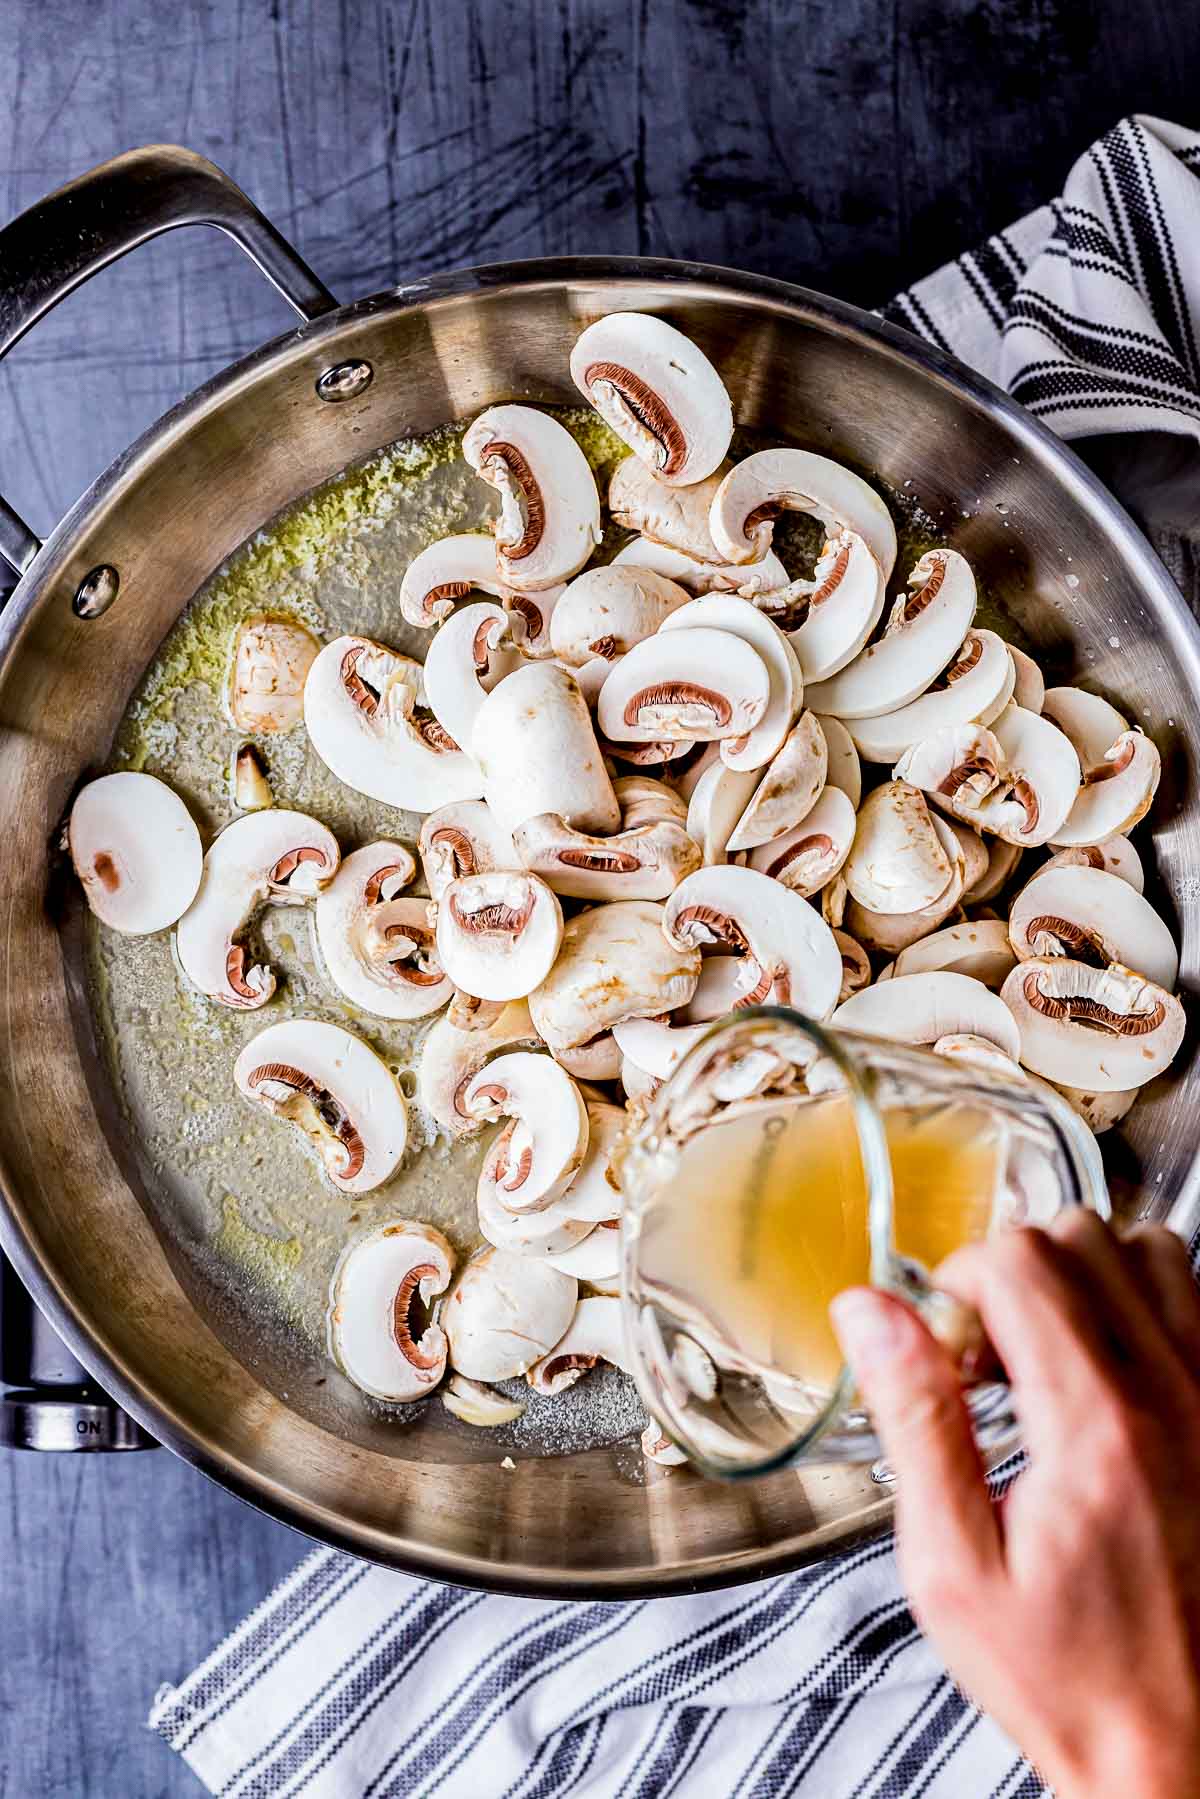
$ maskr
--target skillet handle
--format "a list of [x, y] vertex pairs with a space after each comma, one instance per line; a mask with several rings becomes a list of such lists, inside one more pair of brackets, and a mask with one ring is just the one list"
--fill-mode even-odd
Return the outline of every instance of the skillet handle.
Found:
[[[337, 301], [292, 247], [232, 180], [209, 160], [178, 146], [156, 145], [133, 150], [104, 163], [49, 195], [0, 230], [0, 359], [50, 310], [96, 273], [154, 237], [181, 226], [208, 225], [232, 237], [305, 321], [336, 309]], [[0, 495], [0, 555], [20, 576], [28, 570], [42, 543]]]

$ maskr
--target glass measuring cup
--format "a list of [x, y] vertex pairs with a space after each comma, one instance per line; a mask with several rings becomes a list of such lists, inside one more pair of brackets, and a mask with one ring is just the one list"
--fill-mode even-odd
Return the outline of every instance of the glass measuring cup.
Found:
[[1016, 1422], [1004, 1384], [965, 1378], [982, 1345], [977, 1320], [930, 1283], [929, 1270], [956, 1247], [1013, 1225], [1046, 1223], [1066, 1207], [1084, 1205], [1107, 1217], [1110, 1207], [1100, 1157], [1090, 1130], [1055, 1091], [974, 1046], [953, 1057], [821, 1026], [784, 1007], [745, 1010], [718, 1022], [687, 1054], [652, 1098], [621, 1159], [624, 1319], [632, 1371], [647, 1409], [700, 1469], [722, 1477], [749, 1476], [800, 1460], [872, 1461], [881, 1451], [828, 1322], [827, 1303], [846, 1286], [868, 1282], [908, 1299], [961, 1359], [966, 1401], [981, 1449], [998, 1449], [1013, 1440]]

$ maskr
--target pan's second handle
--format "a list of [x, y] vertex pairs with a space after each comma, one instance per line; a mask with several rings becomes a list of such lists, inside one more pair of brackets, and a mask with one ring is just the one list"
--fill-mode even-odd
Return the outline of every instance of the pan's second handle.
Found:
[[[132, 151], [103, 164], [48, 196], [0, 230], [0, 359], [36, 322], [90, 277], [153, 237], [182, 226], [204, 224], [232, 237], [306, 321], [334, 309], [338, 303], [303, 260], [243, 192], [212, 162], [180, 147], [160, 144]], [[29, 568], [40, 547], [39, 539], [0, 496], [0, 554], [20, 576]]]
[[7, 1260], [0, 1254], [0, 1390], [0, 1446], [43, 1451], [93, 1452], [150, 1448], [157, 1446], [135, 1421], [99, 1389], [44, 1318]]

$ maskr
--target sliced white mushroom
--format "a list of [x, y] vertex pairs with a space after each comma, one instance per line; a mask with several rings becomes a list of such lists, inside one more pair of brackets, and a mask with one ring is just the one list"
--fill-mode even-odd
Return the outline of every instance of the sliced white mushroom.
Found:
[[567, 580], [584, 566], [601, 538], [599, 498], [589, 462], [569, 432], [551, 416], [528, 407], [509, 404], [489, 408], [474, 421], [463, 437], [463, 454], [468, 463], [500, 496], [501, 513], [494, 526], [497, 568], [502, 580], [515, 589], [534, 592]]
[[568, 1049], [561, 1048], [553, 1052], [555, 1058], [578, 1082], [605, 1082], [619, 1079], [622, 1058], [611, 1032], [603, 1032], [588, 1043]]
[[1102, 870], [1125, 880], [1139, 895], [1144, 889], [1144, 874], [1140, 857], [1135, 847], [1126, 837], [1117, 835], [1097, 845], [1078, 846], [1055, 851], [1037, 872], [1045, 872], [1054, 867], [1089, 867]]
[[427, 1016], [448, 1002], [454, 989], [434, 953], [434, 933], [426, 919], [427, 901], [397, 897], [416, 872], [412, 856], [401, 844], [378, 840], [344, 858], [333, 880], [318, 895], [313, 910], [314, 932], [322, 961], [333, 984], [361, 1010], [384, 1018], [409, 1019]]
[[616, 1174], [615, 1155], [628, 1127], [628, 1118], [623, 1109], [603, 1101], [585, 1100], [588, 1122], [588, 1147], [583, 1162], [564, 1193], [561, 1203], [565, 1212], [583, 1223], [602, 1224], [618, 1219], [621, 1210], [622, 1196]]
[[587, 1235], [571, 1248], [547, 1257], [551, 1265], [581, 1281], [591, 1284], [612, 1282], [619, 1278], [621, 1263], [621, 1237], [619, 1225], [615, 1222], [600, 1224], [589, 1230]]
[[443, 1330], [432, 1320], [421, 1329], [414, 1309], [419, 1305], [429, 1313], [452, 1279], [455, 1255], [443, 1234], [425, 1223], [394, 1219], [353, 1240], [341, 1254], [331, 1279], [327, 1319], [327, 1339], [331, 1358], [358, 1388], [380, 1399], [398, 1404], [422, 1399], [439, 1383], [446, 1369], [447, 1343]]
[[895, 960], [894, 973], [900, 975], [945, 971], [968, 975], [996, 992], [1001, 988], [1017, 959], [1008, 937], [1008, 926], [1004, 920], [963, 921], [938, 931], [901, 950]]
[[656, 1423], [650, 1423], [642, 1433], [640, 1441], [643, 1454], [647, 1460], [664, 1467], [674, 1467], [686, 1464], [688, 1457], [661, 1429]]
[[1015, 703], [1024, 709], [1038, 714], [1042, 712], [1045, 695], [1045, 683], [1040, 669], [1034, 659], [1016, 645], [1009, 643], [1007, 647], [1014, 666], [1014, 687], [1012, 698]]
[[538, 660], [548, 659], [554, 655], [552, 639], [552, 622], [557, 605], [567, 590], [567, 584], [563, 582], [531, 592], [512, 592], [502, 602], [509, 618], [511, 633], [523, 657]]
[[884, 632], [832, 678], [809, 686], [806, 699], [818, 713], [830, 713], [847, 720], [878, 717], [898, 710], [919, 698], [955, 657], [973, 623], [976, 605], [976, 584], [968, 562], [954, 550], [938, 549], [924, 553], [909, 576], [910, 593], [896, 599]]
[[859, 809], [853, 845], [840, 874], [849, 892], [860, 905], [879, 913], [911, 913], [934, 903], [944, 893], [953, 875], [953, 863], [939, 835], [923, 794], [907, 781], [892, 780], [871, 791]]
[[163, 782], [150, 775], [130, 771], [101, 776], [81, 788], [72, 805], [66, 831], [67, 848], [90, 910], [107, 926], [128, 935], [144, 935], [170, 927], [191, 907], [201, 883], [204, 861], [199, 832], [183, 801]]
[[829, 926], [807, 902], [776, 881], [751, 869], [728, 866], [702, 869], [679, 885], [665, 907], [664, 930], [672, 942], [680, 946], [723, 947], [750, 958], [756, 968], [756, 979], [742, 1003], [793, 1005], [816, 1018], [826, 1017], [836, 1003], [842, 980], [841, 956]]
[[471, 1116], [493, 1121], [504, 1116], [510, 1120], [492, 1145], [480, 1175], [480, 1192], [486, 1182], [510, 1211], [538, 1210], [560, 1195], [586, 1155], [589, 1125], [585, 1106], [573, 1079], [550, 1057], [519, 1051], [498, 1056], [476, 1075], [463, 1094], [463, 1109]]
[[463, 607], [438, 630], [427, 649], [424, 665], [424, 689], [429, 708], [453, 741], [461, 746], [470, 744], [477, 714], [488, 691], [521, 664], [521, 655], [511, 642], [508, 616], [500, 606], [483, 602]]
[[226, 713], [237, 730], [260, 735], [291, 730], [303, 721], [303, 692], [308, 672], [321, 647], [314, 635], [298, 621], [270, 615], [255, 615], [242, 620], [235, 634], [224, 698]]
[[662, 769], [660, 778], [688, 805], [699, 781], [708, 768], [721, 761], [719, 740], [706, 742], [680, 743], [671, 747], [683, 753], [677, 756], [673, 755]]
[[1021, 1064], [1051, 1081], [1064, 1082], [1098, 1093], [1132, 1089], [1143, 1085], [1167, 1068], [1182, 1042], [1186, 1020], [1180, 1001], [1141, 975], [1118, 966], [1095, 968], [1066, 958], [1050, 957], [1020, 962], [1007, 979], [1002, 995], [1019, 1028]]
[[998, 1068], [1004, 1073], [1012, 1075], [1021, 1073], [1018, 1063], [987, 1039], [964, 1031], [940, 1037], [932, 1046], [934, 1052], [950, 1059], [963, 1061], [987, 1068]]
[[573, 677], [555, 663], [533, 663], [512, 673], [489, 694], [477, 716], [472, 744], [483, 778], [483, 790], [497, 824], [510, 834], [528, 819], [546, 813], [558, 813], [576, 830], [608, 834], [620, 829], [620, 813], [586, 704]]
[[861, 762], [852, 738], [842, 721], [827, 714], [815, 713], [827, 742], [827, 784], [845, 792], [856, 812], [861, 802], [862, 792]]
[[870, 963], [867, 953], [855, 939], [842, 929], [835, 929], [833, 933], [842, 959], [842, 981], [839, 993], [839, 1005], [855, 993], [870, 985], [872, 976]]
[[685, 487], [672, 486], [659, 478], [636, 457], [630, 455], [617, 466], [610, 483], [608, 501], [612, 522], [640, 533], [645, 538], [681, 552], [693, 560], [721, 567], [729, 560], [716, 548], [709, 531], [709, 509], [724, 476], [723, 466], [703, 480]]
[[484, 783], [477, 765], [435, 719], [415, 716], [424, 691], [422, 666], [369, 639], [344, 635], [325, 647], [312, 664], [304, 690], [304, 717], [312, 747], [336, 776], [358, 792], [402, 809], [425, 813], [454, 801], [480, 797]]
[[238, 939], [260, 907], [266, 903], [289, 904], [312, 897], [337, 871], [340, 853], [334, 835], [318, 821], [298, 812], [271, 809], [237, 818], [218, 835], [204, 857], [202, 879], [194, 901], [177, 923], [175, 944], [180, 966], [194, 988], [230, 1007], [250, 1010], [264, 1005], [276, 989], [275, 975], [269, 967], [246, 965], [245, 947]]
[[709, 1023], [723, 1017], [737, 1006], [755, 983], [756, 973], [753, 965], [742, 955], [710, 953], [703, 957], [700, 973], [692, 998], [677, 1016], [683, 1024]]
[[806, 710], [789, 733], [784, 744], [766, 769], [727, 846], [732, 851], [748, 850], [780, 838], [808, 816], [826, 783], [828, 751], [824, 733], [814, 714]]
[[619, 312], [600, 319], [583, 331], [571, 351], [570, 372], [581, 392], [641, 461], [667, 483], [680, 486], [698, 482], [713, 472], [726, 456], [733, 428], [731, 401], [720, 376], [704, 353], [686, 336], [660, 317], [637, 312]]
[[274, 804], [274, 797], [268, 777], [266, 766], [261, 754], [255, 745], [246, 742], [236, 749], [231, 760], [231, 790], [235, 806], [241, 811], [251, 811], [264, 809]]
[[645, 1073], [659, 1080], [666, 1080], [682, 1058], [708, 1031], [707, 1024], [677, 1025], [658, 1019], [641, 1018], [621, 1022], [614, 1026], [613, 1035], [624, 1057]]
[[234, 1081], [244, 1097], [297, 1126], [315, 1151], [331, 1184], [344, 1193], [364, 1193], [378, 1187], [393, 1174], [403, 1155], [407, 1139], [407, 1105], [391, 1068], [363, 1041], [341, 1027], [313, 1019], [295, 1018], [264, 1028], [244, 1046], [234, 1065]]
[[723, 559], [734, 563], [751, 561], [764, 555], [770, 546], [775, 519], [781, 511], [800, 510], [818, 519], [831, 537], [839, 530], [850, 530], [863, 538], [887, 579], [896, 558], [896, 533], [888, 507], [868, 484], [843, 465], [812, 452], [787, 448], [756, 452], [739, 463], [727, 474], [710, 508], [710, 531]]
[[600, 693], [597, 711], [599, 730], [612, 741], [709, 740], [746, 737], [766, 714], [770, 692], [770, 675], [761, 654], [748, 643], [724, 630], [696, 628], [658, 633], [636, 645], [613, 668]]
[[648, 824], [671, 821], [686, 825], [688, 809], [687, 801], [680, 792], [665, 782], [646, 775], [633, 775], [617, 778], [612, 785], [620, 807], [622, 830], [633, 830]]
[[1054, 1082], [1054, 1086], [1096, 1135], [1100, 1135], [1119, 1124], [1127, 1115], [1139, 1096], [1140, 1089], [1136, 1088], [1098, 1093]]
[[694, 599], [670, 615], [660, 628], [662, 632], [701, 628], [720, 629], [742, 639], [760, 655], [768, 671], [769, 693], [766, 709], [758, 724], [742, 739], [726, 738], [721, 741], [721, 756], [727, 765], [736, 769], [763, 768], [781, 749], [803, 704], [803, 679], [799, 662], [787, 638], [766, 614], [736, 595], [711, 594]]
[[1068, 738], [1048, 719], [1010, 704], [990, 728], [977, 725], [947, 727], [906, 752], [892, 772], [937, 797], [939, 804], [975, 828], [1000, 836], [1021, 847], [1035, 847], [1051, 840], [1069, 817], [1080, 791], [1079, 760]]
[[466, 800], [441, 807], [427, 815], [422, 823], [418, 847], [424, 873], [431, 897], [438, 901], [451, 881], [471, 875], [521, 867], [511, 834], [501, 828], [484, 800]]
[[837, 530], [825, 541], [811, 579], [797, 579], [780, 588], [754, 595], [755, 601], [789, 635], [807, 682], [826, 681], [852, 661], [866, 645], [883, 611], [885, 592], [884, 573], [864, 538], [852, 531]]
[[960, 973], [938, 971], [895, 976], [852, 995], [837, 1008], [832, 1021], [836, 1027], [915, 1045], [929, 1045], [946, 1036], [966, 1033], [984, 1038], [1013, 1059], [1019, 1058], [1020, 1038], [1012, 1014], [1004, 999], [988, 990], [981, 982]]
[[543, 1208], [515, 1213], [505, 1204], [489, 1171], [492, 1162], [490, 1157], [481, 1171], [477, 1192], [478, 1229], [484, 1239], [493, 1246], [513, 1253], [547, 1259], [580, 1246], [594, 1228], [593, 1223], [573, 1219], [562, 1198], [553, 1200]]
[[979, 833], [963, 822], [952, 819], [942, 819], [944, 823], [953, 835], [961, 850], [964, 858], [963, 895], [977, 883], [985, 879], [989, 871], [990, 859], [988, 848]]
[[450, 616], [458, 602], [473, 592], [482, 592], [506, 601], [514, 592], [501, 577], [497, 567], [496, 546], [491, 534], [465, 533], [442, 538], [419, 553], [409, 565], [402, 580], [399, 597], [402, 616], [414, 628], [431, 629]]
[[471, 1380], [461, 1374], [453, 1373], [445, 1383], [439, 1394], [444, 1407], [464, 1423], [481, 1428], [493, 1428], [520, 1419], [526, 1408], [524, 1402], [510, 1399], [487, 1384]]
[[534, 1046], [539, 1040], [523, 1000], [496, 1009], [489, 1004], [476, 1010], [485, 1014], [482, 1023], [458, 1023], [453, 1004], [450, 1013], [437, 1021], [423, 1039], [417, 1074], [417, 1102], [439, 1126], [455, 1139], [475, 1135], [482, 1129], [483, 1120], [468, 1115], [464, 1106], [465, 1093], [476, 1074], [496, 1055], [515, 1044]]
[[614, 564], [585, 570], [565, 590], [552, 616], [550, 632], [554, 654], [567, 664], [580, 667], [596, 657], [611, 663], [655, 632], [674, 610], [688, 604], [690, 597], [685, 589], [664, 576], [642, 568]]
[[536, 1392], [548, 1395], [561, 1393], [601, 1361], [631, 1371], [625, 1344], [621, 1305], [618, 1299], [595, 1295], [579, 1300], [568, 1328], [556, 1344], [527, 1371], [527, 1380]]
[[932, 813], [930, 818], [935, 834], [951, 868], [950, 880], [934, 900], [925, 906], [901, 912], [870, 909], [851, 898], [845, 910], [845, 923], [848, 930], [869, 949], [894, 956], [938, 929], [958, 910], [965, 886], [967, 866], [963, 848], [950, 822]]
[[725, 862], [729, 842], [760, 784], [759, 770], [742, 771], [731, 768], [718, 756], [703, 772], [692, 790], [687, 812], [687, 834], [700, 848], [704, 865], [716, 865]]
[[546, 814], [526, 821], [515, 833], [514, 840], [522, 865], [538, 874], [556, 893], [582, 899], [663, 898], [688, 874], [701, 865], [701, 850], [684, 828], [674, 820], [644, 825], [603, 838], [571, 830], [557, 814]]
[[586, 1044], [624, 1018], [659, 1015], [674, 1011], [691, 999], [699, 973], [700, 957], [696, 949], [671, 941], [664, 930], [665, 907], [648, 900], [614, 902], [582, 912], [567, 922], [558, 959], [543, 984], [529, 998], [530, 1013], [537, 1030], [554, 1053]]
[[578, 1283], [542, 1261], [491, 1248], [478, 1252], [461, 1271], [443, 1307], [441, 1322], [448, 1340], [450, 1366], [467, 1377], [482, 1382], [495, 1382], [518, 1377], [559, 1341], [569, 1326], [576, 1305]]
[[464, 876], [448, 884], [436, 906], [436, 956], [454, 984], [464, 991], [489, 1001], [524, 999], [545, 978], [555, 961], [563, 935], [563, 913], [555, 893], [536, 875], [528, 872], [498, 871]]
[[1008, 842], [1001, 838], [991, 837], [986, 841], [987, 867], [981, 877], [968, 885], [963, 896], [964, 904], [981, 905], [996, 898], [1014, 875], [1023, 853], [1020, 845]]
[[893, 763], [910, 747], [945, 727], [977, 722], [987, 726], [1000, 714], [1013, 696], [1014, 670], [1006, 643], [993, 632], [980, 629], [969, 632], [958, 654], [934, 686], [910, 704], [894, 712], [877, 717], [855, 719], [848, 728], [861, 757], [872, 762]]
[[1079, 757], [1083, 782], [1068, 817], [1051, 835], [1055, 848], [1101, 844], [1111, 837], [1127, 833], [1149, 810], [1161, 776], [1161, 759], [1155, 743], [1138, 730], [1130, 729], [1124, 717], [1104, 700], [1079, 688], [1047, 689], [1043, 711], [1070, 739]]
[[660, 1079], [641, 1068], [629, 1056], [622, 1056], [620, 1075], [621, 1087], [631, 1108], [638, 1108], [638, 1103], [653, 1096], [662, 1083]]
[[749, 866], [779, 881], [803, 897], [808, 897], [825, 886], [842, 868], [854, 841], [857, 820], [854, 808], [845, 793], [827, 784], [815, 802], [797, 825], [750, 851]]
[[653, 571], [679, 584], [695, 595], [716, 591], [736, 592], [749, 599], [783, 587], [788, 583], [787, 570], [773, 551], [759, 561], [743, 565], [727, 565], [700, 561], [682, 551], [646, 537], [637, 537], [624, 546], [613, 559], [611, 566], [632, 566]]
[[1012, 903], [1008, 924], [1013, 949], [1019, 960], [1058, 955], [1085, 962], [1116, 963], [1141, 973], [1158, 985], [1173, 991], [1178, 975], [1179, 957], [1171, 932], [1146, 899], [1119, 877], [1091, 867], [1058, 867], [1038, 871]]

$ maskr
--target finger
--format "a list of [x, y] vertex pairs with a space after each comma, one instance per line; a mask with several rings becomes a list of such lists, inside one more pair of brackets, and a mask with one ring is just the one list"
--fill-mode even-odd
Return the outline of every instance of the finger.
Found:
[[1074, 1259], [1077, 1278], [1090, 1294], [1097, 1327], [1107, 1338], [1113, 1357], [1128, 1368], [1130, 1378], [1143, 1388], [1147, 1381], [1178, 1378], [1178, 1368], [1162, 1323], [1142, 1284], [1135, 1278], [1131, 1261], [1122, 1251], [1121, 1239], [1097, 1214], [1083, 1207], [1072, 1207], [1049, 1224], [1049, 1234]]
[[849, 1288], [832, 1302], [829, 1315], [897, 1478], [897, 1533], [906, 1579], [919, 1606], [935, 1579], [943, 1591], [948, 1569], [964, 1584], [977, 1581], [1001, 1565], [1002, 1546], [956, 1370], [914, 1311], [900, 1300], [870, 1288]]
[[1200, 1380], [1200, 1293], [1184, 1243], [1171, 1231], [1161, 1226], [1139, 1225], [1122, 1238], [1121, 1251], [1152, 1310], [1191, 1380]]

